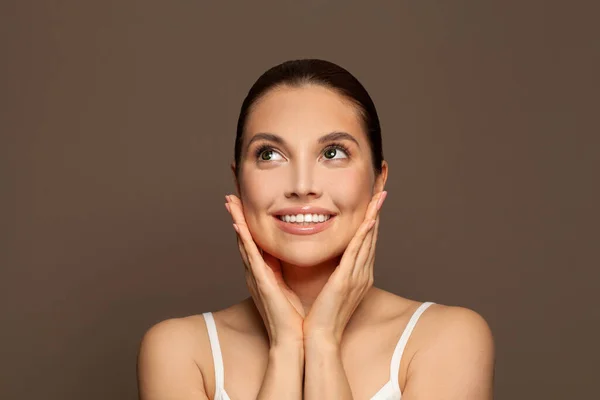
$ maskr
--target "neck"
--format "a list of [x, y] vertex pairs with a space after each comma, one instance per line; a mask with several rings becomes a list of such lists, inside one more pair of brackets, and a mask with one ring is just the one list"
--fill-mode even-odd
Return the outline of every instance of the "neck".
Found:
[[[288, 286], [298, 297], [304, 310], [305, 315], [307, 316], [314, 302], [332, 274], [338, 266], [341, 256], [318, 265], [307, 267], [301, 267], [287, 263], [281, 262], [282, 274], [284, 280]], [[347, 331], [353, 325], [354, 321], [359, 321], [364, 318], [364, 313], [368, 314], [369, 305], [366, 303], [371, 303], [375, 300], [373, 298], [379, 290], [374, 286], [372, 286], [353, 313], [346, 329]], [[259, 313], [251, 296], [245, 299], [245, 301], [252, 311], [255, 317], [255, 321], [260, 322], [257, 326], [264, 331], [264, 324], [262, 318]]]
[[317, 265], [306, 267], [301, 267], [283, 262], [281, 263], [283, 279], [290, 288], [298, 297], [303, 306], [306, 316], [312, 305], [319, 294], [338, 265], [341, 257], [337, 257]]

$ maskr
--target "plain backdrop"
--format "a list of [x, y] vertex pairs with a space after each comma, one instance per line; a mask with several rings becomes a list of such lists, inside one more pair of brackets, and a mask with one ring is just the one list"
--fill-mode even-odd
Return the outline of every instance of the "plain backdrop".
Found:
[[472, 308], [488, 320], [496, 342], [496, 399], [592, 399], [597, 391], [599, 366], [598, 147], [598, 12], [592, 2], [502, 1], [132, 1], [1, 1], [0, 5], [0, 143], [1, 153], [0, 399], [136, 399], [136, 359], [140, 338], [149, 327], [163, 319], [222, 309], [248, 296], [234, 234], [223, 196], [234, 191], [230, 168], [239, 106], [251, 85], [267, 68], [289, 59], [310, 57], [328, 59], [350, 70], [365, 86], [377, 105], [383, 131], [384, 155], [391, 166], [378, 243], [375, 285], [404, 297]]

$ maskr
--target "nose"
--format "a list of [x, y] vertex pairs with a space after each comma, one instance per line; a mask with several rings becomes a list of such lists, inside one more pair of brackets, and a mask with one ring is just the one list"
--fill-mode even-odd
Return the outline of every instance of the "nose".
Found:
[[322, 190], [318, 186], [317, 179], [315, 179], [316, 169], [306, 163], [303, 165], [297, 165], [290, 169], [290, 176], [289, 180], [290, 184], [289, 188], [285, 193], [286, 198], [296, 198], [302, 200], [306, 200], [315, 198], [319, 198], [322, 194]]

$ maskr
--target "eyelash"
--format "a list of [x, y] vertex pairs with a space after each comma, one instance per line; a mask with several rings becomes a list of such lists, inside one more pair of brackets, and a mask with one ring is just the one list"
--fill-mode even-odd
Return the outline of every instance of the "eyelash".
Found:
[[[341, 150], [346, 153], [349, 159], [351, 154], [347, 146], [343, 144], [338, 142], [334, 142], [326, 147], [323, 151], [324, 152], [331, 149], [337, 149]], [[265, 160], [260, 160], [259, 158], [262, 153], [267, 150], [271, 150], [276, 151], [273, 147], [267, 144], [263, 144], [256, 149], [254, 153], [254, 157], [260, 161], [269, 162]]]

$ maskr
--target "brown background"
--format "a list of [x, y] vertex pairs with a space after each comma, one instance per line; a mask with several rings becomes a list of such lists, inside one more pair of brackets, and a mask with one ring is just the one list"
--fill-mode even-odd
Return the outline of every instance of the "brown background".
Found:
[[266, 68], [290, 58], [321, 57], [345, 66], [363, 82], [377, 105], [383, 128], [384, 154], [391, 167], [379, 239], [375, 285], [409, 298], [470, 307], [486, 317], [494, 333], [497, 347], [496, 392], [498, 399], [591, 399], [597, 396], [599, 366], [598, 255], [598, 147], [591, 142], [598, 133], [598, 52], [597, 11], [578, 3], [450, 1], [265, 1], [243, 2], [168, 1], [18, 1], [0, 2], [2, 197], [0, 399], [136, 399], [135, 362], [140, 338], [151, 325], [163, 319], [221, 309], [248, 296], [224, 196], [234, 190], [230, 170], [237, 114], [248, 88]]

